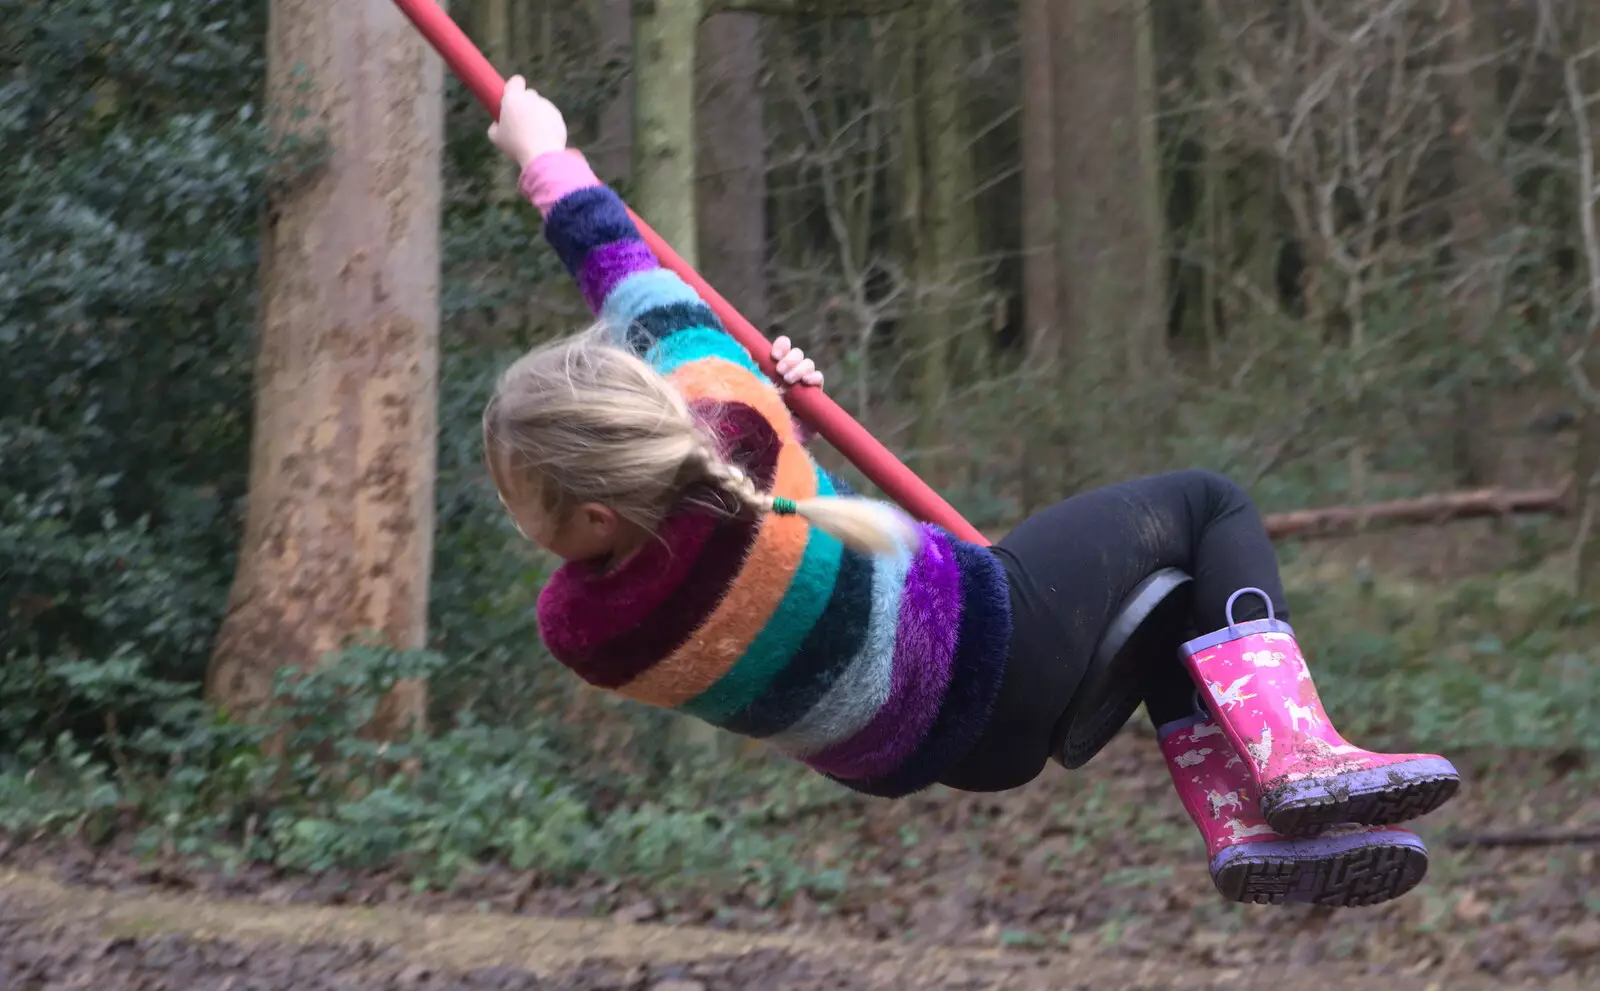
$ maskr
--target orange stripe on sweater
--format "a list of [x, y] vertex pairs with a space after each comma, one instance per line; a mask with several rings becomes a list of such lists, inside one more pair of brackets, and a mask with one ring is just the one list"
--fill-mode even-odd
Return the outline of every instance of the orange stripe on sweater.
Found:
[[[699, 695], [729, 671], [750, 646], [780, 604], [803, 557], [809, 536], [809, 525], [801, 518], [766, 515], [743, 565], [718, 607], [678, 650], [617, 690], [622, 695], [652, 705], [673, 708]], [[804, 448], [796, 442], [787, 412], [776, 390], [744, 369], [720, 359], [704, 359], [681, 367], [669, 377], [687, 398], [743, 402], [755, 408], [773, 422], [784, 442], [780, 449], [773, 492], [796, 500], [815, 496], [817, 488], [816, 468]]]

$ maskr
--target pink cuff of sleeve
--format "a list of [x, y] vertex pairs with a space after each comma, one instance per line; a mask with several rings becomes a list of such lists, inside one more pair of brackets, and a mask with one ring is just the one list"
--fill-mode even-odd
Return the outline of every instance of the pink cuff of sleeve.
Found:
[[576, 149], [565, 149], [540, 155], [530, 160], [521, 175], [519, 186], [523, 196], [533, 202], [542, 215], [546, 215], [560, 199], [576, 190], [601, 185], [583, 155]]

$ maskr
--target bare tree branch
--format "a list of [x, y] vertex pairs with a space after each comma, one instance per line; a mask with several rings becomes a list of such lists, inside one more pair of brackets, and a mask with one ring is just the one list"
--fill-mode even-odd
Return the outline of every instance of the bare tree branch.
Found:
[[724, 12], [741, 12], [780, 16], [798, 16], [868, 18], [882, 16], [905, 10], [915, 6], [916, 0], [707, 0], [703, 7], [703, 16], [708, 17]]
[[1446, 838], [1446, 844], [1452, 848], [1495, 847], [1530, 848], [1569, 845], [1589, 845], [1600, 844], [1600, 831], [1574, 831], [1551, 833], [1502, 833], [1453, 835]]

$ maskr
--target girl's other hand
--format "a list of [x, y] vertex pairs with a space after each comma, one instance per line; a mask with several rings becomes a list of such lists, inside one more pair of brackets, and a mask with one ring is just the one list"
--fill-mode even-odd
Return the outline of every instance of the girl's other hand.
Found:
[[[773, 341], [771, 354], [782, 380], [778, 390], [786, 391], [788, 387], [800, 382], [819, 388], [823, 386], [823, 374], [816, 370], [814, 361], [806, 357], [801, 349], [793, 347], [788, 336], [781, 336]], [[807, 444], [816, 435], [811, 426], [794, 416], [797, 440], [802, 444]]]
[[788, 336], [780, 336], [773, 342], [771, 355], [783, 380], [785, 386], [793, 385], [801, 383], [819, 388], [823, 387], [823, 373], [817, 370], [814, 361], [806, 356], [801, 349], [794, 347]]
[[531, 160], [544, 154], [565, 149], [567, 142], [567, 128], [561, 113], [551, 102], [532, 90], [527, 89], [525, 79], [518, 75], [508, 80], [503, 93], [499, 119], [488, 131], [489, 138], [499, 149], [524, 169]]

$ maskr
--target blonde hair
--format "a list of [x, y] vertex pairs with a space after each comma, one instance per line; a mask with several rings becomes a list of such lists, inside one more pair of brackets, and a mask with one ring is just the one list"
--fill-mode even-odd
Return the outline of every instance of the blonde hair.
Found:
[[725, 458], [710, 434], [672, 384], [637, 355], [611, 344], [603, 326], [527, 353], [503, 372], [482, 416], [485, 457], [496, 488], [510, 511], [532, 510], [560, 524], [575, 506], [594, 501], [610, 507], [620, 516], [653, 533], [671, 511], [707, 487], [732, 499], [735, 507], [760, 515], [786, 509], [862, 553], [891, 553], [919, 546], [920, 531], [911, 519], [890, 504], [858, 497], [819, 497], [788, 502], [761, 490], [744, 470]]

